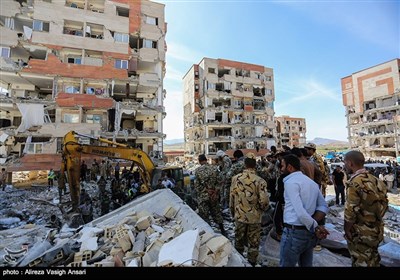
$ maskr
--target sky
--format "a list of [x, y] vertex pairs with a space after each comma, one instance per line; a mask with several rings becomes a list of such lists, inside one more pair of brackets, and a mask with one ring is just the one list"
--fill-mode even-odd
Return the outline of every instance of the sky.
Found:
[[308, 141], [317, 137], [347, 141], [347, 134], [345, 108], [342, 103], [341, 86], [341, 79], [359, 71], [400, 57], [400, 2], [396, 1], [254, 1], [224, 1], [167, 0], [154, 2], [164, 3], [167, 26], [166, 41], [167, 45], [166, 74], [164, 81], [166, 92], [165, 106], [167, 114], [163, 124], [167, 140], [183, 138], [183, 77], [193, 64], [198, 64], [203, 57], [220, 58], [256, 64], [273, 68], [274, 74], [275, 104], [274, 102], [275, 116], [287, 115], [306, 119]]

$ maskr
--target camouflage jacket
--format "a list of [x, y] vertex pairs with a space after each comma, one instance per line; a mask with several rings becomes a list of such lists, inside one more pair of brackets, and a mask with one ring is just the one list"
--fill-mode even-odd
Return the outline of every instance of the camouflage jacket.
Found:
[[232, 215], [236, 221], [249, 224], [256, 223], [261, 223], [262, 212], [269, 206], [269, 200], [267, 192], [267, 184], [265, 180], [255, 174], [255, 170], [245, 169], [242, 173], [237, 175], [232, 178], [232, 185], [230, 195], [230, 208]]
[[346, 183], [347, 189], [347, 198], [344, 215], [345, 221], [352, 223], [354, 223], [354, 229], [357, 234], [373, 236], [379, 236], [383, 239], [383, 217], [388, 207], [387, 191], [384, 183], [368, 172], [364, 171], [355, 175]]
[[194, 186], [198, 196], [198, 199], [203, 201], [208, 199], [209, 197], [208, 190], [220, 190], [219, 186], [217, 184], [217, 175], [214, 167], [207, 163], [202, 165], [195, 170], [195, 179]]
[[321, 184], [323, 183], [327, 183], [329, 180], [329, 174], [326, 173], [324, 162], [321, 156], [319, 155], [315, 152], [311, 157], [310, 160], [315, 163], [318, 167], [322, 174], [322, 177]]
[[242, 158], [238, 159], [236, 163], [234, 163], [230, 169], [227, 174], [227, 181], [230, 182], [231, 182], [233, 176], [238, 175], [236, 174], [242, 173], [245, 168], [244, 161], [244, 157], [240, 157]]

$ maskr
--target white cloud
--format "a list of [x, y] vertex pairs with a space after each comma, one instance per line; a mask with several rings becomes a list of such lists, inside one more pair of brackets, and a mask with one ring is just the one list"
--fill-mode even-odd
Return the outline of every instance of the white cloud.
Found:
[[286, 82], [279, 81], [275, 84], [277, 93], [285, 96], [290, 95], [291, 97], [280, 101], [275, 108], [279, 111], [293, 104], [305, 104], [304, 101], [322, 99], [326, 100], [327, 104], [333, 101], [337, 103], [341, 102], [341, 96], [338, 91], [338, 89], [333, 89], [321, 83], [316, 81], [312, 78], [309, 79], [294, 81], [290, 83]]
[[189, 62], [190, 64], [191, 65], [200, 62], [203, 56], [202, 56], [200, 52], [195, 51], [194, 49], [178, 43], [169, 41], [167, 45], [168, 46], [167, 55], [167, 60], [171, 58], [185, 62]]
[[168, 66], [166, 73], [165, 80], [170, 80], [172, 82], [177, 82], [182, 83], [182, 78], [184, 74], [183, 73], [172, 66]]

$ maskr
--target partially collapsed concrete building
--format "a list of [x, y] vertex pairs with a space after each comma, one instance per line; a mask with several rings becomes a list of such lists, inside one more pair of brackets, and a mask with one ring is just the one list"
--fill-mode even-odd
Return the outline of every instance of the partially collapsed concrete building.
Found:
[[222, 59], [203, 58], [199, 64], [194, 64], [183, 78], [184, 86], [184, 122], [185, 154], [189, 156], [204, 153], [208, 155], [214, 155], [218, 150], [267, 148], [275, 143], [274, 104], [274, 90], [273, 69], [258, 65]]
[[305, 118], [300, 118], [292, 117], [285, 115], [281, 116], [275, 117], [277, 136], [277, 146], [280, 147], [284, 145], [291, 147], [303, 147], [306, 143], [306, 122]]
[[341, 79], [343, 102], [346, 109], [348, 136], [351, 148], [355, 148], [360, 149], [367, 157], [378, 157], [399, 156], [400, 114], [400, 59], [396, 59], [359, 71]]
[[71, 130], [90, 135], [98, 136], [137, 147], [155, 157], [161, 155], [163, 150], [162, 141], [164, 137], [162, 122], [166, 112], [162, 103], [166, 93], [163, 87], [163, 79], [165, 75], [166, 31], [166, 24], [164, 16], [164, 5], [146, 0], [7, 0], [1, 1], [0, 16], [1, 51], [0, 64], [0, 154], [1, 165], [14, 154], [17, 158], [24, 154], [28, 155], [17, 166], [9, 166], [8, 171], [58, 168], [60, 160], [59, 152], [64, 134]]

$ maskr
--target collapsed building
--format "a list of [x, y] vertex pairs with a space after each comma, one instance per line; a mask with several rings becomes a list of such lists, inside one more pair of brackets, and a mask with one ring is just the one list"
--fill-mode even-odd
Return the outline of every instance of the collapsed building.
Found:
[[[57, 1], [7, 0], [0, 9], [1, 54], [0, 61], [0, 164], [8, 163], [7, 171], [31, 170], [59, 168], [61, 159], [60, 154], [63, 137], [67, 132], [72, 130], [85, 134], [104, 138], [136, 147], [154, 157], [161, 157], [163, 149], [163, 130], [162, 121], [165, 116], [163, 80], [165, 75], [165, 58], [166, 48], [165, 37], [167, 30], [164, 15], [164, 5], [145, 0], [73, 0]], [[22, 157], [18, 165], [12, 163], [10, 159]]]
[[378, 157], [399, 156], [400, 112], [400, 59], [396, 59], [359, 71], [341, 79], [343, 102], [346, 109], [348, 136], [351, 148], [356, 148], [361, 150], [367, 157]]
[[273, 74], [273, 69], [258, 65], [222, 59], [203, 58], [199, 64], [195, 64], [191, 67], [183, 78], [184, 88], [184, 128], [185, 154], [190, 155], [203, 153], [209, 155], [214, 155], [218, 150], [243, 149], [268, 148], [275, 143], [274, 102], [275, 96]]
[[276, 128], [277, 134], [277, 145], [280, 147], [284, 145], [291, 147], [303, 147], [306, 143], [306, 122], [305, 118], [300, 118], [292, 117], [285, 115], [281, 116], [275, 117]]

